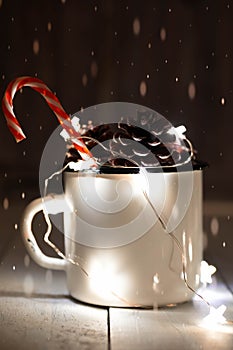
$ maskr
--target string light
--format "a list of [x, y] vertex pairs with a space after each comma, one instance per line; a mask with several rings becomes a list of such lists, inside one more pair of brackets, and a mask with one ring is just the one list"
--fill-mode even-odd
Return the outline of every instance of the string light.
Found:
[[226, 306], [224, 305], [222, 305], [217, 308], [210, 306], [209, 314], [203, 319], [203, 325], [207, 325], [209, 329], [210, 328], [217, 324], [222, 324], [226, 323], [226, 318], [223, 316], [226, 310]]
[[[62, 258], [67, 260], [71, 263], [79, 266], [86, 276], [93, 279], [90, 275], [82, 266], [79, 262], [77, 262], [70, 258], [67, 258], [53, 242], [49, 239], [52, 229], [51, 222], [48, 213], [44, 210], [44, 215], [47, 226], [47, 230], [44, 236], [44, 241]], [[50, 176], [45, 180], [44, 195], [45, 197], [47, 194], [48, 182], [55, 176], [61, 174], [68, 167], [75, 170], [76, 169], [75, 162], [71, 162], [66, 164], [63, 168], [57, 171]], [[165, 232], [167, 228], [166, 227], [165, 222], [158, 213], [147, 194], [143, 186], [141, 189], [148, 203], [149, 203], [155, 214], [155, 215], [160, 222]], [[95, 141], [98, 144], [103, 148], [108, 151], [113, 155], [122, 157], [122, 154], [116, 152], [109, 149], [96, 139], [82, 135], [80, 138], [84, 139], [84, 138]], [[176, 130], [180, 138], [185, 139], [184, 133], [187, 129], [183, 126], [179, 126]], [[72, 125], [76, 131], [80, 130], [79, 118], [75, 117], [72, 120]], [[183, 273], [185, 282], [189, 289], [198, 295], [188, 284], [186, 278], [187, 274], [186, 269], [185, 265]], [[70, 141], [70, 137], [65, 130], [61, 132], [61, 136], [67, 141], [65, 142]], [[118, 296], [118, 300], [124, 300], [127, 304], [131, 306], [136, 306], [131, 303]], [[76, 163], [80, 163], [79, 170], [82, 168], [81, 165], [83, 165], [87, 162], [86, 160], [81, 164], [80, 160]], [[131, 159], [132, 162], [138, 167], [139, 167], [138, 163]], [[193, 155], [192, 151], [191, 153], [189, 161]], [[115, 292], [111, 291], [113, 295], [117, 294]], [[188, 161], [186, 160], [185, 162], [178, 165], [182, 165]], [[121, 165], [116, 167], [122, 167]], [[87, 169], [91, 169], [88, 166]], [[87, 160], [90, 161], [90, 158]], [[182, 246], [181, 251], [182, 253]], [[183, 261], [183, 254], [182, 259]], [[96, 165], [96, 159], [95, 162]]]
[[[43, 209], [43, 213], [45, 220], [47, 224], [47, 229], [44, 235], [44, 239], [45, 243], [49, 245], [57, 254], [58, 256], [72, 264], [78, 266], [85, 276], [89, 278], [92, 286], [96, 286], [97, 282], [102, 285], [101, 289], [101, 295], [103, 292], [103, 288], [110, 296], [110, 294], [119, 301], [130, 307], [142, 307], [147, 308], [147, 306], [142, 305], [134, 304], [117, 294], [115, 290], [111, 289], [112, 285], [109, 285], [109, 275], [106, 279], [106, 272], [100, 272], [98, 269], [98, 272], [94, 271], [89, 272], [85, 269], [81, 263], [77, 261], [79, 258], [78, 256], [76, 262], [73, 258], [68, 257], [50, 240], [50, 236], [52, 231], [52, 226], [51, 221], [48, 214], [46, 210]], [[69, 162], [61, 169], [57, 171], [51, 175], [45, 180], [44, 195], [45, 196], [47, 195], [47, 191], [49, 180], [51, 180], [54, 176], [59, 175], [65, 171], [69, 165]], [[103, 284], [103, 278], [106, 281]]]
[[[193, 293], [204, 301], [209, 307], [209, 314], [203, 318], [203, 325], [208, 325], [211, 327], [217, 324], [231, 323], [231, 321], [226, 321], [224, 314], [226, 310], [226, 306], [222, 305], [217, 308], [213, 307], [206, 299], [190, 286], [187, 279], [186, 262], [184, 248], [172, 231], [170, 236], [176, 244], [181, 253], [182, 263], [182, 273], [184, 281], [188, 289], [190, 289]], [[91, 273], [85, 270], [81, 264], [69, 257], [66, 257], [54, 243], [49, 239], [52, 228], [51, 222], [47, 212], [43, 211], [46, 222], [48, 226], [44, 237], [44, 241], [62, 258], [79, 267], [84, 274], [89, 278], [92, 285], [100, 284], [100, 277], [99, 273]], [[114, 283], [110, 285], [108, 282], [109, 278], [106, 279], [106, 273], [101, 277], [107, 282], [101, 283], [101, 290], [105, 290], [120, 301], [131, 307], [146, 307], [143, 305], [136, 305], [127, 300], [116, 293]], [[212, 283], [212, 275], [216, 272], [216, 268], [212, 265], [209, 265], [206, 261], [202, 261], [201, 266], [201, 274], [200, 281], [205, 285], [208, 283]], [[166, 226], [165, 221], [161, 218], [148, 196], [145, 190], [142, 187], [143, 194], [150, 205], [165, 232], [166, 232]], [[47, 193], [48, 181], [52, 179], [53, 177], [62, 173], [69, 165], [71, 169], [75, 169], [73, 162], [70, 162], [73, 164], [68, 163], [60, 170], [54, 173], [48, 178], [45, 181], [44, 195], [48, 194]], [[189, 144], [191, 152], [189, 162], [193, 155], [193, 150], [191, 142], [187, 140], [183, 133], [187, 130], [182, 126], [176, 129], [176, 130], [180, 138], [185, 139]], [[159, 283], [159, 278], [157, 274], [155, 274], [153, 280], [153, 288], [155, 289], [157, 284]], [[107, 151], [113, 152], [98, 141], [89, 137], [85, 137], [93, 140]], [[79, 119], [75, 120], [77, 129], [79, 126]], [[114, 152], [114, 155], [119, 155], [118, 152]]]
[[216, 271], [217, 270], [215, 266], [211, 265], [209, 265], [206, 261], [202, 261], [201, 264], [201, 273], [200, 280], [205, 286], [207, 283], [210, 284], [212, 283], [212, 276]]

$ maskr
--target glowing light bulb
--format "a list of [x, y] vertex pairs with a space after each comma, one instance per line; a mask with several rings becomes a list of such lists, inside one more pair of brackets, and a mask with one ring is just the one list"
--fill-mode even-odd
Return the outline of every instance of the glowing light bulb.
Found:
[[212, 276], [216, 271], [216, 267], [212, 265], [209, 265], [206, 261], [202, 261], [201, 264], [201, 277], [200, 279], [201, 283], [205, 284], [209, 283], [210, 285], [212, 282]]
[[80, 132], [80, 126], [81, 128], [80, 123], [80, 119], [78, 117], [74, 116], [71, 120], [72, 125], [75, 130], [75, 131]]
[[99, 296], [103, 297], [109, 301], [118, 301], [122, 299], [119, 296], [124, 294], [124, 290], [126, 286], [125, 278], [121, 274], [117, 273], [113, 263], [111, 265], [107, 265], [103, 260], [101, 263], [97, 261], [93, 261], [89, 275], [90, 281], [90, 286], [94, 293]]
[[70, 135], [68, 133], [65, 129], [63, 129], [60, 134], [64, 139], [66, 141], [68, 141], [70, 139]]
[[176, 130], [176, 131], [181, 139], [184, 139], [185, 137], [185, 135], [184, 135], [186, 131], [186, 127], [183, 125], [181, 125], [175, 128]]
[[216, 308], [212, 306], [210, 307], [210, 311], [208, 315], [203, 319], [203, 323], [207, 325], [209, 326], [207, 327], [211, 327], [217, 324], [222, 324], [226, 322], [226, 318], [222, 315], [224, 314], [226, 310], [226, 306], [224, 305], [222, 305], [217, 308]]
[[[74, 116], [71, 120], [72, 127], [73, 127], [76, 132], [80, 132], [80, 119], [78, 117]], [[63, 129], [60, 134], [64, 139], [67, 142], [71, 137], [68, 132], [64, 129]]]
[[[184, 125], [182, 125], [175, 127], [175, 129], [176, 132], [181, 139], [187, 138], [184, 136], [186, 135], [184, 135], [187, 129], [186, 128]], [[173, 135], [174, 133], [174, 129], [172, 128], [171, 128], [166, 132], [169, 134]]]
[[159, 280], [160, 282], [159, 277], [157, 273], [153, 276], [153, 280], [154, 284], [159, 284]]
[[84, 160], [79, 160], [78, 162], [74, 162], [72, 161], [68, 163], [70, 169], [75, 170], [73, 171], [78, 171], [93, 168], [91, 167], [95, 167], [96, 163], [95, 162], [91, 157], [90, 159]]

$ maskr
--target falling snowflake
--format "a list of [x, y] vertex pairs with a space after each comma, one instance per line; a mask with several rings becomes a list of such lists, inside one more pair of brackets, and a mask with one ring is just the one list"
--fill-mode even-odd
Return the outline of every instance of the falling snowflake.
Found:
[[40, 48], [39, 42], [36, 38], [33, 42], [33, 51], [35, 55], [38, 55]]
[[194, 83], [195, 82], [190, 82], [189, 86], [188, 87], [188, 95], [191, 100], [193, 100], [195, 98], [196, 92], [196, 87]]
[[135, 18], [133, 22], [133, 32], [135, 36], [136, 34], [136, 36], [140, 34], [140, 22], [138, 18]]
[[145, 97], [144, 96], [146, 95], [147, 91], [147, 86], [145, 81], [143, 81], [140, 83], [140, 87], [139, 88], [141, 96]]

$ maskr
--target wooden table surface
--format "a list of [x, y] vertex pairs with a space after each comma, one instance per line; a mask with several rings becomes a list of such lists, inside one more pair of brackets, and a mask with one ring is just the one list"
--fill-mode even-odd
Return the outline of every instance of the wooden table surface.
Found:
[[[0, 270], [0, 350], [25, 349], [102, 349], [123, 350], [132, 349], [136, 350], [169, 349], [222, 349], [228, 350], [233, 349], [233, 324], [218, 325], [210, 327], [204, 326], [202, 321], [209, 311], [208, 306], [196, 296], [193, 301], [176, 306], [150, 310], [95, 307], [76, 301], [68, 296], [65, 281], [65, 276], [63, 272], [47, 270], [39, 267], [29, 258], [23, 245], [17, 224], [12, 234], [1, 251]], [[202, 295], [216, 307], [224, 304], [228, 307], [225, 316], [229, 321], [233, 321], [233, 302], [231, 266], [232, 245], [229, 236], [232, 230], [223, 215], [220, 219], [222, 234], [213, 238], [214, 246], [209, 248], [210, 257], [217, 262], [218, 272], [211, 285], [206, 289], [201, 291]], [[227, 242], [226, 249], [218, 254], [220, 247], [215, 248], [223, 242]], [[207, 227], [210, 223], [211, 217], [207, 218]]]

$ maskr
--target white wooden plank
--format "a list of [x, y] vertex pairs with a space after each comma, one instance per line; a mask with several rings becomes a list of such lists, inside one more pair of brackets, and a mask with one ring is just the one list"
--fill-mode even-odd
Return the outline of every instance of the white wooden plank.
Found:
[[[212, 350], [216, 349], [228, 350], [233, 349], [233, 327], [231, 324], [225, 325], [218, 325], [209, 329], [203, 326], [203, 317], [208, 314], [209, 310], [207, 306], [200, 300], [195, 300], [192, 302], [187, 303], [171, 308], [164, 308], [157, 310], [110, 309], [110, 329], [112, 350], [131, 349], [138, 350], [165, 349], [201, 349]], [[233, 320], [232, 296], [222, 284], [215, 284], [213, 287], [203, 293], [216, 307], [224, 303], [228, 308], [225, 314], [229, 320]]]
[[0, 298], [0, 349], [3, 350], [21, 349], [25, 350], [30, 349], [99, 349], [107, 349], [107, 335], [106, 310], [90, 307], [76, 303], [68, 299], [57, 299], [14, 297], [9, 297], [5, 296]]
[[38, 266], [29, 259], [22, 244], [20, 234], [15, 241], [11, 243], [0, 265], [0, 350], [6, 350], [19, 349], [17, 350], [38, 349], [108, 349], [107, 314], [107, 310], [102, 308], [93, 307], [79, 303], [70, 298], [66, 288], [65, 272], [53, 271], [49, 271]]
[[[231, 218], [232, 210], [232, 202], [228, 203], [208, 203], [204, 206], [206, 215], [208, 216], [208, 244], [206, 252], [207, 261], [212, 264], [217, 265], [220, 271], [219, 275], [223, 276], [229, 288], [228, 290], [225, 284], [217, 280], [205, 291], [200, 292], [214, 305], [217, 306], [224, 304], [228, 307], [225, 315], [231, 324], [223, 325], [218, 325], [208, 329], [202, 325], [202, 321], [209, 311], [208, 307], [201, 301], [197, 298], [192, 302], [180, 305], [174, 308], [167, 308], [156, 310], [110, 309], [110, 315], [111, 325], [110, 329], [112, 350], [129, 349], [149, 349], [203, 349], [210, 350], [219, 349], [228, 350], [233, 349], [233, 328], [232, 324], [233, 316], [233, 307], [232, 288], [233, 284], [232, 265], [232, 249], [233, 241], [231, 233], [232, 231], [232, 222]], [[219, 227], [219, 231], [217, 235], [213, 235], [210, 231], [210, 221], [214, 216], [218, 218]]]
[[[107, 349], [107, 313], [105, 309], [91, 307], [73, 302], [68, 296], [68, 292], [65, 285], [65, 276], [63, 272], [53, 272], [39, 267], [31, 261], [27, 264], [26, 252], [22, 244], [19, 232], [16, 229], [17, 240], [11, 243], [3, 259], [0, 258], [0, 349], [26, 349], [30, 348], [41, 349], [90, 349]], [[112, 350], [119, 349], [129, 350], [160, 349], [224, 349], [228, 350], [233, 349], [233, 330], [231, 325], [225, 326], [219, 326], [211, 330], [204, 328], [201, 324], [202, 319], [208, 313], [208, 309], [200, 300], [196, 300], [192, 303], [188, 303], [171, 308], [156, 310], [110, 309], [110, 324], [111, 346]], [[226, 314], [228, 320], [233, 320], [232, 296], [223, 284], [217, 283], [203, 293], [214, 305], [226, 304], [228, 308]], [[227, 227], [220, 223], [220, 237], [214, 237], [214, 242], [219, 248], [223, 239], [227, 242], [227, 246], [221, 253], [218, 249], [219, 258], [223, 263], [227, 260], [230, 264], [230, 250], [229, 222]], [[214, 255], [216, 258], [216, 250], [214, 249]], [[229, 235], [225, 237], [222, 232]], [[208, 261], [215, 264], [213, 260]]]

